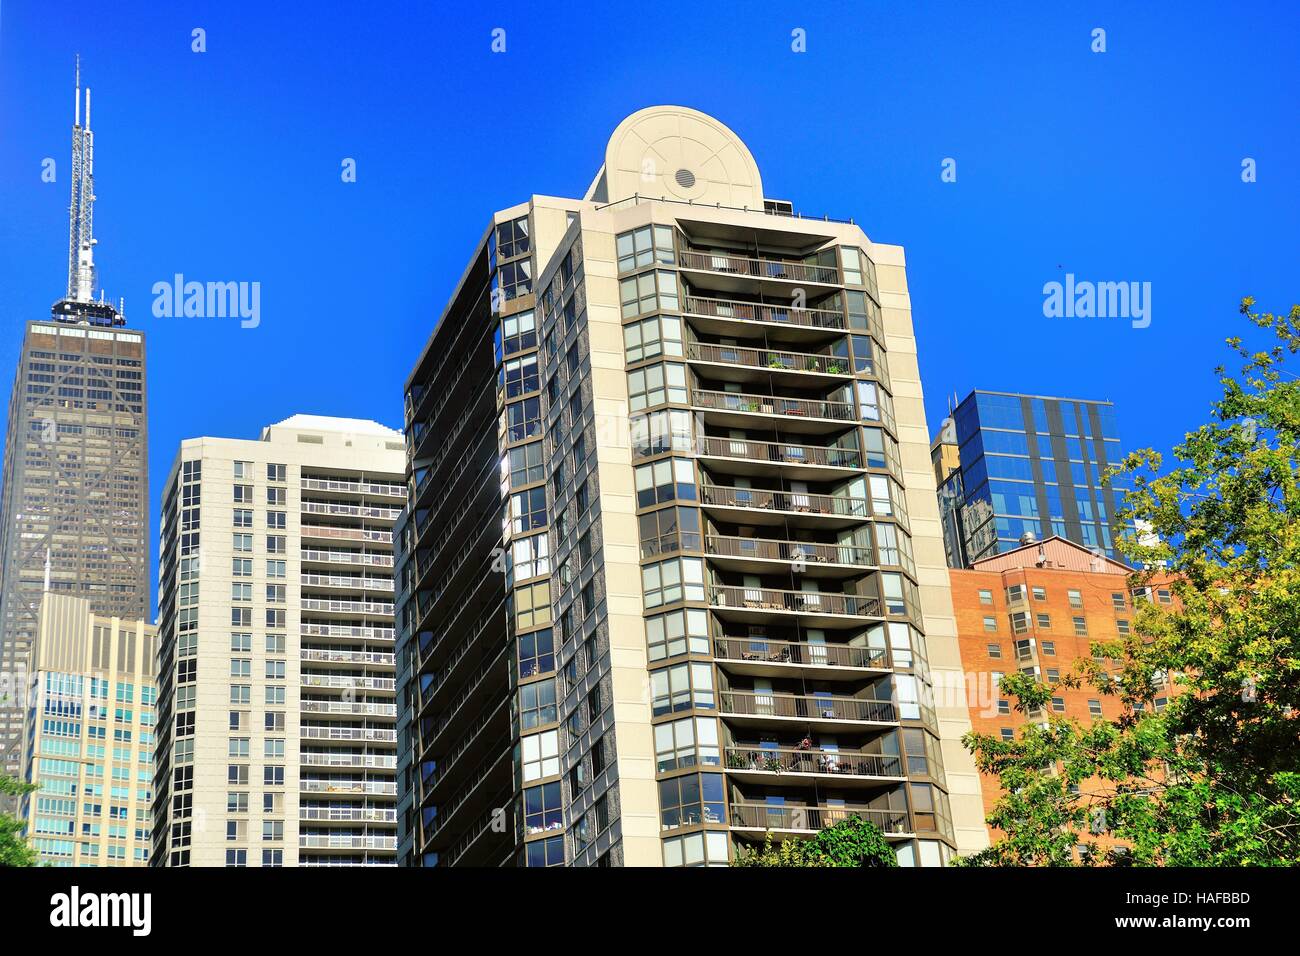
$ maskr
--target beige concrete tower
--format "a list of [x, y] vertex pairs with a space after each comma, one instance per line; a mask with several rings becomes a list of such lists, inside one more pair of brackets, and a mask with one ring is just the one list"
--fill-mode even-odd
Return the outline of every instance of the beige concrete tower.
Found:
[[902, 248], [873, 242], [854, 222], [801, 217], [788, 202], [765, 198], [758, 167], [744, 143], [720, 121], [687, 107], [660, 106], [633, 113], [612, 133], [603, 164], [582, 201], [537, 197], [497, 215], [406, 386], [411, 519], [399, 551], [399, 858], [407, 865], [723, 865], [765, 838], [802, 839], [853, 815], [876, 822], [906, 865], [937, 865], [986, 843], [977, 775], [958, 738], [969, 726], [963, 701], [936, 697], [933, 687], [959, 668]]

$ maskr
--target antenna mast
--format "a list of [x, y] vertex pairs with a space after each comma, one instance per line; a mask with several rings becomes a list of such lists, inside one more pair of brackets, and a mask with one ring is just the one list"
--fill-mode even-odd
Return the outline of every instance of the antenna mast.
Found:
[[109, 302], [95, 302], [94, 293], [97, 277], [93, 254], [96, 243], [93, 234], [93, 209], [95, 200], [93, 166], [93, 135], [91, 128], [90, 88], [84, 90], [84, 127], [82, 113], [82, 92], [79, 54], [75, 66], [74, 123], [72, 132], [71, 199], [69, 209], [69, 239], [67, 284], [64, 298], [53, 306], [52, 315], [55, 320], [108, 325], [125, 324], [120, 314]]

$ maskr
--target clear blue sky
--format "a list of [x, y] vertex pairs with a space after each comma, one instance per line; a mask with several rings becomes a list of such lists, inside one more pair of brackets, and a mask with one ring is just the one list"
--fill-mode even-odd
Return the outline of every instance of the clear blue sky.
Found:
[[[295, 412], [371, 418], [400, 427], [402, 384], [492, 211], [539, 193], [580, 196], [600, 163], [608, 135], [624, 115], [652, 103], [683, 103], [719, 117], [751, 146], [769, 195], [790, 199], [804, 212], [855, 218], [875, 241], [904, 244], [931, 428], [945, 413], [946, 394], [980, 388], [1113, 399], [1126, 445], [1168, 447], [1205, 416], [1242, 294], [1281, 310], [1300, 300], [1300, 7], [1295, 3], [1022, 3], [634, 4], [582, 3], [554, 13], [532, 4], [234, 3], [0, 1], [0, 325], [0, 375], [11, 375], [24, 319], [43, 318], [64, 287], [72, 65], [77, 51], [94, 100], [100, 281], [149, 336], [151, 484], [153, 508], [180, 439], [200, 435], [247, 436]], [[153, 319], [151, 285], [180, 271], [190, 279], [261, 282], [261, 327], [245, 331], [233, 320]], [[1152, 325], [1139, 331], [1122, 321], [1044, 319], [1042, 285], [1069, 273], [1088, 280], [1152, 282]], [[340, 182], [342, 158], [357, 159], [358, 183]], [[507, 30], [507, 53], [489, 52], [492, 28]], [[1242, 158], [1258, 161], [1258, 183], [1241, 183]], [[58, 161], [58, 182], [40, 182], [42, 158]], [[939, 181], [943, 158], [957, 159], [958, 182]], [[190, 52], [192, 28], [207, 30], [207, 53]], [[1089, 51], [1093, 28], [1107, 30], [1107, 53]], [[790, 52], [793, 28], [807, 30], [807, 53]]]

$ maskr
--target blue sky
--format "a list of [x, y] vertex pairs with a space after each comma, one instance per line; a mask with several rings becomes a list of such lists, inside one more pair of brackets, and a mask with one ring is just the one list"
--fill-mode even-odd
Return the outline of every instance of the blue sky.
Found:
[[[749, 144], [769, 193], [809, 213], [855, 218], [875, 241], [904, 244], [931, 429], [946, 412], [946, 395], [981, 388], [1113, 399], [1125, 445], [1167, 448], [1205, 417], [1242, 294], [1281, 310], [1300, 300], [1300, 73], [1300, 8], [1294, 3], [1195, 4], [1025, 3], [632, 4], [576, 3], [548, 13], [536, 5], [304, 4], [3, 1], [0, 5], [0, 326], [0, 372], [12, 370], [24, 320], [44, 317], [64, 287], [73, 54], [93, 92], [100, 283], [126, 302], [129, 323], [149, 333], [151, 481], [153, 508], [180, 439], [200, 435], [247, 436], [295, 412], [362, 417], [400, 426], [402, 384], [492, 211], [536, 194], [581, 195], [599, 164], [608, 135], [624, 115], [652, 103], [683, 103], [719, 117]], [[261, 327], [242, 330], [236, 320], [154, 319], [151, 286], [180, 272], [190, 279], [261, 282]], [[1152, 325], [1143, 330], [1121, 320], [1043, 318], [1043, 285], [1070, 273], [1087, 280], [1151, 282]], [[357, 183], [340, 181], [342, 158], [357, 160]], [[506, 29], [506, 54], [490, 52], [492, 28]], [[1257, 161], [1258, 182], [1241, 182], [1242, 158]], [[43, 158], [57, 160], [57, 182], [40, 182]], [[957, 183], [940, 182], [943, 159], [957, 160]], [[206, 30], [207, 53], [191, 52], [192, 28]], [[1090, 51], [1092, 29], [1106, 29], [1106, 53]], [[792, 29], [806, 30], [807, 53], [791, 52]]]

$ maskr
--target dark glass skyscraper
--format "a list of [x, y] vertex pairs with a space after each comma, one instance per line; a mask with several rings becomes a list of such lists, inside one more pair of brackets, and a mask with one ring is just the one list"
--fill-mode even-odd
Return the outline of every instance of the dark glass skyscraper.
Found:
[[1113, 404], [1106, 402], [975, 390], [954, 409], [951, 428], [945, 427], [934, 447], [956, 441], [959, 465], [944, 476], [938, 490], [950, 566], [961, 567], [986, 556], [1020, 546], [1024, 534], [1040, 538], [1056, 534], [1115, 559], [1121, 524], [1117, 516], [1123, 501], [1122, 490], [1104, 484], [1103, 477], [1122, 457]]
[[147, 489], [145, 343], [142, 332], [127, 329], [117, 306], [93, 295], [97, 277], [93, 259], [93, 146], [86, 89], [84, 127], [79, 77], [74, 128], [67, 294], [52, 306], [50, 319], [27, 323], [10, 401], [0, 511], [0, 695], [12, 698], [0, 707], [0, 747], [6, 772], [19, 771], [22, 694], [42, 595], [45, 589], [89, 600], [92, 614], [135, 621], [148, 615]]

